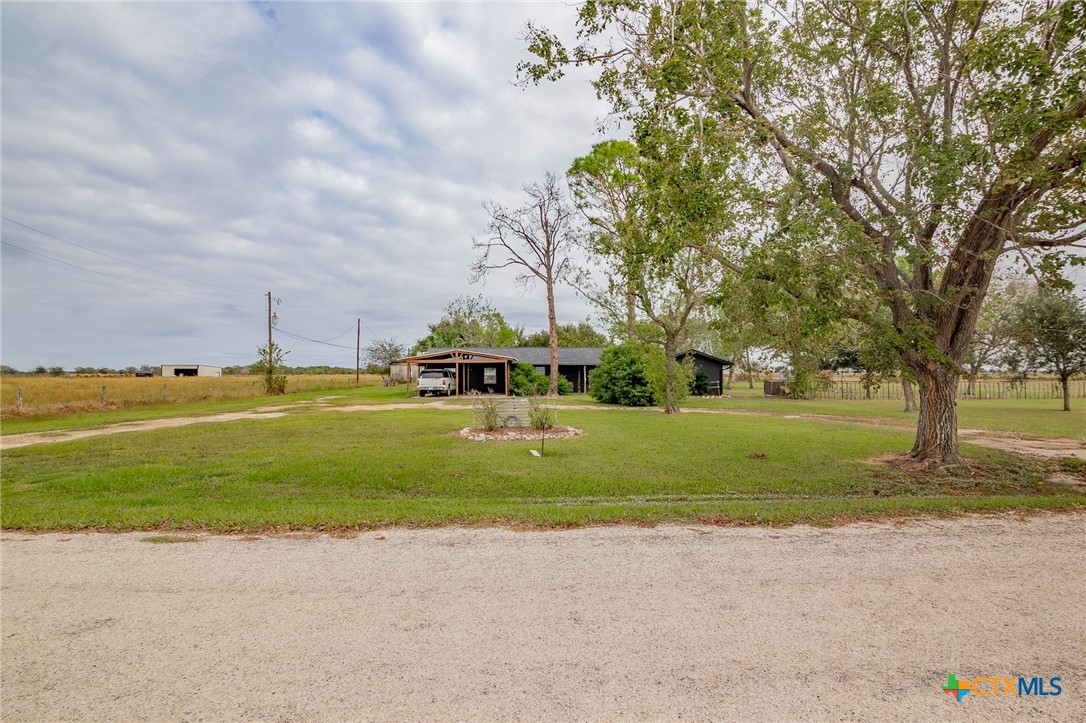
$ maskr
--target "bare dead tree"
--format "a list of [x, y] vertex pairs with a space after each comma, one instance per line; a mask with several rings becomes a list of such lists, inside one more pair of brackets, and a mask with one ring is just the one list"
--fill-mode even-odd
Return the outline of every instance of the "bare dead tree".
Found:
[[558, 344], [554, 289], [570, 268], [565, 251], [573, 213], [556, 174], [547, 171], [542, 182], [527, 183], [522, 188], [529, 200], [523, 207], [509, 209], [493, 201], [484, 202], [483, 207], [490, 216], [486, 239], [473, 238], [473, 246], [482, 252], [472, 263], [470, 281], [475, 284], [492, 270], [513, 267], [518, 271], [516, 282], [524, 294], [538, 282], [544, 283], [547, 298], [551, 367], [548, 396], [556, 396], [558, 387]]

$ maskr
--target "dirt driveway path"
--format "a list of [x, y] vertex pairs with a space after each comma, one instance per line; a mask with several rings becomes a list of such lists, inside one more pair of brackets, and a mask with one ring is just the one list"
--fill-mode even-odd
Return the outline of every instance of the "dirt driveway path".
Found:
[[[1086, 720], [1086, 515], [1050, 515], [1021, 520], [1007, 516], [816, 529], [617, 527], [526, 534], [500, 529], [385, 530], [349, 539], [202, 538], [193, 544], [148, 544], [148, 533], [3, 535], [1, 701], [4, 721], [77, 720], [484, 720], [655, 719]], [[968, 697], [960, 704], [939, 690], [951, 672], [960, 680], [986, 676], [1060, 676], [1060, 697]]]

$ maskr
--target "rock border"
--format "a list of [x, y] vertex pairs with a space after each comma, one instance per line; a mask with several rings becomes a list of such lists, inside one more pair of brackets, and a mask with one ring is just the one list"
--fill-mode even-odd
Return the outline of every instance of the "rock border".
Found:
[[[468, 427], [454, 433], [455, 436], [472, 441], [535, 441], [541, 439], [541, 431], [525, 428], [507, 428], [490, 431]], [[557, 426], [546, 431], [546, 439], [567, 439], [585, 435], [584, 430], [566, 426]]]

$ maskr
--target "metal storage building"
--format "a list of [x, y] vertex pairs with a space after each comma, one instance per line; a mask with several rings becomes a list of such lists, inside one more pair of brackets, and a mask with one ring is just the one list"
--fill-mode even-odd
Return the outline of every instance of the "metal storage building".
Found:
[[163, 364], [161, 367], [161, 377], [222, 377], [222, 367], [196, 364]]

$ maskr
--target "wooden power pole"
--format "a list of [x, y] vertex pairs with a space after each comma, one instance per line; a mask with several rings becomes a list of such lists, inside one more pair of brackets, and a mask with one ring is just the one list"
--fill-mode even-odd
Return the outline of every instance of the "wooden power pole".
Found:
[[267, 351], [268, 357], [267, 361], [268, 367], [267, 366], [269, 378], [273, 371], [272, 361], [273, 359], [273, 350], [272, 346], [273, 342], [272, 333], [272, 296], [271, 291], [267, 292], [268, 304], [268, 344]]
[[358, 385], [360, 380], [360, 317], [357, 321], [356, 344], [356, 385]]

